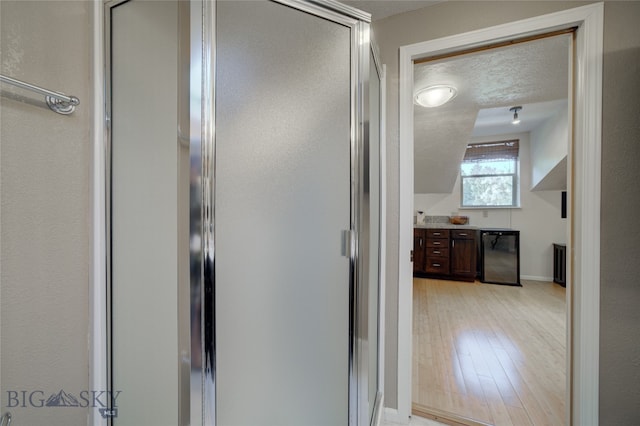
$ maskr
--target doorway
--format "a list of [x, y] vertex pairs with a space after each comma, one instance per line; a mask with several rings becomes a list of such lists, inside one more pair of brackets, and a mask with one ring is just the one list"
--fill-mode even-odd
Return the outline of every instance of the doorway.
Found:
[[571, 424], [592, 424], [597, 421], [598, 386], [593, 374], [598, 368], [599, 335], [599, 317], [592, 314], [599, 311], [599, 283], [600, 163], [602, 88], [602, 37], [603, 5], [600, 3], [471, 32], [401, 47], [400, 53], [400, 217], [399, 268], [398, 372], [398, 413], [409, 418], [411, 409], [411, 333], [412, 269], [409, 255], [412, 244], [413, 190], [413, 61], [423, 57], [455, 52], [471, 47], [486, 46], [502, 41], [576, 27], [575, 72], [580, 81], [574, 94], [573, 127], [573, 145], [569, 163], [573, 165], [570, 186], [575, 190], [567, 208], [574, 219], [570, 232], [569, 249], [573, 262], [569, 280], [572, 284], [567, 289], [571, 302], [568, 307], [567, 322], [569, 331], [567, 337], [568, 359], [568, 389], [572, 390], [568, 400], [567, 421]]
[[[485, 273], [473, 283], [438, 279], [432, 274], [414, 277], [414, 301], [412, 394], [413, 412], [419, 415], [468, 419], [493, 424], [563, 424], [565, 415], [566, 361], [566, 306], [564, 289], [552, 283], [553, 256], [552, 243], [566, 243], [570, 225], [561, 216], [561, 191], [566, 190], [567, 177], [566, 160], [569, 144], [568, 101], [573, 83], [569, 77], [572, 34], [549, 34], [486, 49], [459, 52], [440, 58], [415, 60], [414, 71], [415, 91], [438, 84], [449, 84], [457, 88], [457, 97], [437, 108], [414, 107], [415, 210], [424, 212], [428, 221], [418, 221], [417, 227], [434, 228], [429, 222], [460, 214], [468, 218], [471, 230], [488, 229], [515, 230], [520, 236], [518, 261], [507, 269], [514, 277], [508, 283], [521, 283], [523, 288], [483, 283], [496, 281]], [[428, 264], [443, 263], [440, 247], [433, 255], [428, 247]], [[520, 105], [520, 122], [513, 123], [512, 105]], [[473, 265], [472, 281], [482, 262], [471, 261]], [[509, 144], [509, 151], [499, 150], [502, 144]], [[506, 246], [495, 253], [507, 255]], [[485, 246], [484, 254], [494, 253]], [[458, 225], [444, 225], [454, 230]]]

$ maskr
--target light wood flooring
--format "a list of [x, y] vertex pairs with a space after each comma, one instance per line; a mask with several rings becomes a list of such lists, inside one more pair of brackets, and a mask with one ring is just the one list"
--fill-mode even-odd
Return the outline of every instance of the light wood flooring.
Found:
[[421, 409], [431, 409], [435, 412], [454, 413], [457, 417], [476, 420], [467, 424], [514, 425], [561, 425], [565, 424], [566, 350], [565, 289], [556, 284], [523, 280], [523, 287], [415, 278], [414, 283], [413, 316], [413, 390], [414, 413], [424, 415]]

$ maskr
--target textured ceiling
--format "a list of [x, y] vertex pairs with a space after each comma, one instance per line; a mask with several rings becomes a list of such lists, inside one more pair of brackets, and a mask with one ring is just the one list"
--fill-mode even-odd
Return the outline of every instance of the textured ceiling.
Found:
[[364, 11], [371, 13], [373, 21], [382, 19], [389, 16], [423, 8], [443, 1], [445, 0], [360, 0], [349, 0], [341, 2]]
[[[414, 107], [415, 173], [415, 193], [451, 193], [457, 176], [459, 165], [467, 145], [474, 133], [474, 125], [480, 126], [475, 134], [492, 135], [515, 133], [510, 121], [509, 107], [523, 105], [523, 109], [519, 114], [522, 120], [520, 132], [532, 130], [527, 127], [527, 105], [564, 99], [568, 97], [569, 54], [570, 36], [565, 35], [419, 64], [414, 65], [414, 90], [437, 84], [450, 84], [458, 88], [458, 96], [440, 108]], [[506, 117], [504, 126], [499, 126], [494, 116], [502, 114]], [[540, 124], [545, 119], [538, 113], [536, 119]], [[495, 110], [481, 113], [480, 120], [476, 123], [480, 110]], [[554, 113], [549, 107], [547, 117]], [[483, 125], [485, 133], [490, 127], [490, 134], [482, 133]], [[539, 113], [546, 109], [537, 107]], [[487, 120], [494, 120], [490, 125]]]

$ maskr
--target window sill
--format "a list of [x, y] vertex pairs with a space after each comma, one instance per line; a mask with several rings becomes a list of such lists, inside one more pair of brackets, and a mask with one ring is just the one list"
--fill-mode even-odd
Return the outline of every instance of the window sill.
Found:
[[523, 208], [520, 206], [485, 206], [463, 207], [461, 206], [457, 209], [462, 210], [518, 210]]

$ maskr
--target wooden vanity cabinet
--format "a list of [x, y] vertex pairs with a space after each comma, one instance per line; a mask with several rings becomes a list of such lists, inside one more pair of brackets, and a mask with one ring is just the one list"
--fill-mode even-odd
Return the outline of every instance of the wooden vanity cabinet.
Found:
[[472, 230], [451, 230], [451, 274], [458, 279], [473, 281], [475, 278], [477, 269], [476, 264], [477, 251], [476, 240], [476, 231]]
[[426, 277], [471, 281], [475, 280], [477, 269], [477, 254], [476, 231], [467, 229], [419, 228], [414, 228], [414, 246], [413, 265], [414, 275]]

